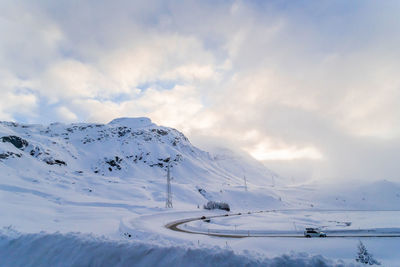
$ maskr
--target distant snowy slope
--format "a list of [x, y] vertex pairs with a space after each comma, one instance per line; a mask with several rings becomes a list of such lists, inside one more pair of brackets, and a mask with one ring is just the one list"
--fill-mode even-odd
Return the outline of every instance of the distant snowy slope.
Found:
[[302, 185], [292, 186], [288, 186], [284, 188], [280, 188], [280, 192], [291, 199], [285, 199], [294, 205], [296, 202], [305, 208], [322, 209], [358, 210], [400, 210], [400, 183], [392, 181], [380, 180], [381, 181], [368, 182], [352, 181], [332, 183], [313, 183]]
[[339, 207], [346, 209], [377, 210], [400, 210], [400, 183], [384, 180], [361, 184], [351, 184], [332, 186], [330, 190], [321, 190], [327, 193], [324, 195], [318, 194], [317, 199], [325, 203], [330, 203], [332, 206]]

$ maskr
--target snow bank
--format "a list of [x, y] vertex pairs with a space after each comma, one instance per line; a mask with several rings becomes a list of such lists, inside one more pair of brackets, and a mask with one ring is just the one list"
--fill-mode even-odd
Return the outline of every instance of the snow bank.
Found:
[[270, 259], [258, 259], [252, 255], [239, 255], [228, 249], [214, 248], [209, 248], [163, 247], [155, 245], [133, 242], [120, 242], [92, 236], [74, 233], [66, 234], [48, 234], [44, 233], [30, 234], [0, 233], [0, 265], [5, 266], [127, 266], [289, 266], [297, 267], [306, 266], [345, 266], [341, 264], [336, 264], [319, 256], [309, 256], [305, 254], [287, 255]]

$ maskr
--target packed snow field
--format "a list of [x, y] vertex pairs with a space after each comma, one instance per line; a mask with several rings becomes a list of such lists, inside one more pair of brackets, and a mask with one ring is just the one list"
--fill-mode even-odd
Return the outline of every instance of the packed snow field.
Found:
[[[247, 156], [226, 150], [209, 153], [196, 148], [183, 134], [174, 129], [156, 125], [147, 118], [120, 118], [106, 124], [51, 124], [47, 126], [0, 122], [0, 228], [0, 266], [128, 266], [137, 265], [146, 266], [163, 265], [184, 266], [231, 265], [268, 266], [354, 266], [358, 238], [332, 239], [314, 239], [252, 238], [236, 239], [194, 235], [172, 231], [164, 226], [168, 223], [187, 218], [224, 214], [226, 211], [209, 211], [202, 208], [208, 201], [220, 201], [228, 203], [232, 213], [262, 210], [276, 210], [270, 213], [214, 219], [209, 222], [197, 221], [185, 226], [194, 228], [239, 229], [300, 232], [306, 227], [324, 227], [325, 231], [341, 229], [377, 229], [396, 232], [399, 228], [400, 187], [398, 183], [383, 180], [372, 184], [326, 187], [315, 184], [289, 185], [286, 180]], [[362, 241], [385, 266], [399, 266], [400, 238], [369, 238]], [[168, 164], [172, 173], [173, 209], [165, 209], [166, 171]]]

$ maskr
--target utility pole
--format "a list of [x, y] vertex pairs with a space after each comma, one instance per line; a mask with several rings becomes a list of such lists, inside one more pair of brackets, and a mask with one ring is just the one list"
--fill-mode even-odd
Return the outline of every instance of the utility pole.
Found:
[[170, 170], [170, 163], [168, 163], [167, 168], [167, 186], [166, 191], [167, 189], [166, 196], [166, 208], [173, 208], [172, 201], [171, 183]]
[[248, 191], [247, 184], [246, 176], [244, 176], [244, 181], [245, 191], [247, 192]]

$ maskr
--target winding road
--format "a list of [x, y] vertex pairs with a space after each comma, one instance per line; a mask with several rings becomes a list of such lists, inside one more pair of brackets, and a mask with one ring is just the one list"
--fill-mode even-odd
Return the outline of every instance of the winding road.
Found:
[[[289, 234], [273, 233], [267, 233], [268, 231], [263, 232], [258, 230], [257, 232], [253, 231], [253, 233], [249, 230], [234, 231], [232, 230], [223, 230], [223, 232], [220, 230], [213, 230], [207, 229], [207, 231], [195, 230], [184, 229], [180, 226], [190, 222], [203, 220], [221, 217], [236, 216], [242, 216], [256, 213], [269, 212], [271, 211], [258, 211], [254, 212], [240, 213], [231, 214], [227, 214], [211, 216], [206, 217], [206, 216], [192, 218], [188, 218], [175, 221], [166, 224], [165, 227], [173, 231], [182, 232], [190, 234], [204, 235], [228, 238], [262, 237], [297, 238], [307, 238], [303, 235], [294, 233]], [[400, 238], [400, 232], [386, 233], [378, 233], [373, 230], [365, 229], [366, 230], [359, 229], [361, 230], [355, 230], [329, 231], [325, 231], [328, 236], [323, 238]]]

